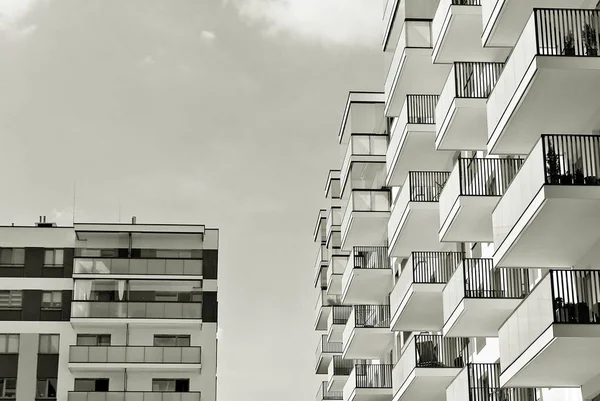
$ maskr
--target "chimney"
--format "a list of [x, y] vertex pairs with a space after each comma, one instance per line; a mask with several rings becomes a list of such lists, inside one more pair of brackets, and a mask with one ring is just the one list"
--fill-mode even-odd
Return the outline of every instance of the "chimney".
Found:
[[57, 224], [52, 222], [47, 222], [47, 217], [45, 216], [40, 215], [39, 218], [39, 222], [36, 222], [35, 225], [37, 227], [57, 227]]
[[136, 216], [132, 216], [131, 222], [132, 224], [136, 224]]

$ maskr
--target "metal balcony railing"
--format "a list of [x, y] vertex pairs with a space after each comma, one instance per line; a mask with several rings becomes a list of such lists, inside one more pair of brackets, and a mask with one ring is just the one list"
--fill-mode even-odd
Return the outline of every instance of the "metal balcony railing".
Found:
[[363, 246], [355, 246], [352, 251], [352, 255], [354, 264], [353, 267], [357, 269], [390, 269], [390, 265], [388, 255], [388, 246], [371, 246], [367, 247]]
[[450, 176], [450, 172], [418, 171], [411, 171], [408, 175], [408, 184], [410, 188], [410, 202], [437, 202], [446, 182]]
[[354, 367], [354, 360], [350, 359], [343, 359], [342, 356], [334, 355], [332, 360], [333, 368], [333, 374], [336, 375], [349, 376], [352, 371]]
[[452, 0], [452, 5], [458, 5], [477, 6], [481, 6], [481, 0]]
[[457, 98], [480, 98], [485, 99], [489, 96], [496, 84], [504, 67], [504, 63], [500, 62], [454, 62], [455, 92]]
[[419, 251], [421, 252], [412, 252], [412, 257], [413, 283], [447, 283], [454, 272], [464, 258], [464, 254], [460, 252]]
[[133, 391], [115, 391], [99, 392], [69, 391], [68, 396], [68, 401], [201, 401], [201, 392], [167, 392]]
[[343, 398], [343, 391], [328, 391], [327, 389], [328, 383], [327, 381], [323, 381], [320, 385], [316, 395], [316, 401], [340, 400], [344, 399]]
[[551, 291], [553, 303], [554, 319], [554, 323], [559, 323], [600, 324], [600, 271], [596, 270], [550, 270], [551, 282]]
[[469, 338], [447, 338], [440, 335], [419, 334], [415, 336], [415, 355], [417, 368], [462, 368], [468, 360], [469, 354]]
[[349, 305], [336, 305], [332, 307], [332, 314], [333, 324], [345, 325], [347, 322], [353, 309], [353, 307]]
[[475, 363], [467, 365], [467, 369], [469, 388], [469, 401], [536, 401], [536, 390], [533, 388], [501, 388], [499, 379], [500, 367], [499, 363], [494, 364], [490, 363]]
[[600, 185], [600, 136], [592, 135], [542, 135], [542, 150], [545, 160], [545, 184], [556, 185]]
[[354, 368], [355, 369], [356, 383], [356, 388], [392, 388], [392, 373], [393, 365], [389, 364], [356, 364]]
[[70, 363], [144, 363], [177, 364], [200, 364], [201, 360], [201, 347], [189, 346], [185, 347], [149, 346], [120, 346], [116, 345], [104, 346], [86, 346], [70, 345], [69, 360]]
[[198, 302], [114, 302], [92, 301], [72, 301], [71, 306], [71, 318], [119, 318], [174, 319], [202, 319], [202, 303]]
[[316, 352], [317, 357], [323, 353], [342, 353], [343, 349], [343, 344], [340, 342], [331, 342], [327, 341], [327, 334], [323, 334], [318, 344]]
[[600, 20], [600, 10], [586, 9], [563, 9], [535, 8], [534, 13], [537, 50], [537, 55], [566, 56], [598, 56], [598, 51]]
[[79, 274], [114, 274], [143, 275], [202, 275], [203, 269], [203, 259], [138, 259], [116, 258], [83, 258], [79, 257], [74, 260], [74, 273]]
[[524, 162], [522, 158], [500, 159], [478, 158], [459, 158], [457, 162], [459, 170], [460, 188], [460, 196], [502, 196], [520, 169]]
[[529, 277], [527, 269], [498, 268], [494, 268], [493, 263], [493, 259], [481, 258], [468, 258], [463, 260], [462, 265], [464, 273], [464, 293], [466, 298], [511, 298], [520, 299], [526, 297], [529, 292]]
[[435, 124], [435, 109], [440, 95], [407, 95], [407, 108], [408, 124]]
[[355, 327], [360, 328], [390, 328], [390, 305], [354, 305], [355, 317]]

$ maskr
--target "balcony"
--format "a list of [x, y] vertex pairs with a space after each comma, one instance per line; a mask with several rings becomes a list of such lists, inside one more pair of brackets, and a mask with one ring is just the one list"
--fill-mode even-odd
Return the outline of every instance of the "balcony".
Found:
[[384, 0], [385, 5], [383, 22], [384, 26], [383, 45], [383, 52], [389, 52], [393, 51], [397, 42], [402, 29], [405, 18], [414, 19], [424, 19], [431, 20], [435, 14], [439, 0]]
[[532, 388], [501, 388], [499, 382], [500, 364], [484, 363], [469, 363], [459, 374], [446, 390], [446, 401], [482, 401], [491, 400], [514, 401], [537, 401], [536, 390]]
[[443, 246], [439, 241], [438, 229], [439, 225], [439, 196], [451, 173], [449, 172], [420, 171], [422, 172], [410, 171], [407, 179], [399, 194], [388, 223], [388, 235], [390, 247], [390, 256], [401, 256], [408, 257], [414, 249], [442, 250]]
[[353, 178], [351, 167], [354, 163], [385, 163], [385, 156], [387, 148], [387, 135], [350, 134], [349, 141], [344, 158], [342, 162], [341, 176], [342, 190], [342, 195], [346, 187], [349, 179]]
[[386, 182], [387, 186], [401, 186], [405, 181], [410, 169], [420, 170], [421, 169], [442, 170], [450, 167], [453, 153], [436, 151], [432, 145], [435, 140], [435, 111], [439, 96], [435, 95], [407, 95], [399, 117], [395, 119], [390, 129], [391, 135], [386, 157], [387, 173]]
[[596, 244], [600, 238], [600, 164], [600, 136], [558, 135], [544, 135], [538, 142], [499, 202], [492, 215], [495, 248], [494, 263], [496, 267], [571, 267], [592, 250], [596, 249]]
[[342, 300], [344, 304], [376, 303], [385, 301], [391, 289], [392, 273], [390, 266], [388, 255], [387, 246], [367, 247], [353, 247], [342, 277]]
[[442, 91], [435, 111], [437, 124], [435, 141], [436, 149], [441, 150], [486, 150], [488, 136], [487, 123], [487, 99], [497, 82], [505, 63], [477, 62], [455, 62]]
[[332, 295], [342, 295], [342, 277], [349, 259], [348, 255], [344, 253], [340, 253], [331, 255], [330, 261], [330, 265], [327, 270], [327, 294]]
[[481, 0], [482, 16], [483, 26], [482, 41], [485, 46], [496, 47], [514, 47], [521, 33], [532, 13], [532, 9], [537, 7], [560, 8], [568, 8], [573, 6], [592, 9], [596, 7], [597, 0]]
[[323, 381], [319, 387], [316, 396], [316, 401], [339, 401], [343, 400], [343, 391], [331, 391], [327, 390], [328, 385], [328, 381]]
[[326, 233], [327, 215], [327, 210], [321, 209], [318, 214], [316, 223], [315, 227], [313, 231], [313, 238], [314, 242], [321, 244], [325, 244], [327, 237]]
[[392, 311], [391, 327], [393, 331], [419, 331], [423, 330], [440, 331], [444, 322], [442, 309], [443, 310], [442, 292], [446, 284], [463, 259], [463, 252], [412, 252], [405, 264], [395, 285], [390, 295], [391, 313]]
[[[404, 102], [408, 94], [429, 94], [436, 95], [440, 93], [450, 69], [450, 66], [441, 64], [432, 64], [431, 60], [432, 54], [431, 20], [405, 18], [391, 62], [385, 84], [386, 103], [385, 116], [399, 116]], [[413, 79], [419, 76], [425, 76], [429, 79]]]
[[361, 358], [372, 359], [377, 359], [389, 349], [391, 348], [394, 336], [390, 329], [390, 305], [354, 305], [352, 311], [346, 324], [342, 335], [343, 349], [343, 357], [346, 359], [357, 359]]
[[434, 42], [433, 51], [433, 63], [451, 63], [455, 60], [470, 61], [504, 61], [509, 54], [510, 48], [494, 47], [482, 47], [481, 38], [483, 29], [481, 0], [441, 0], [432, 23], [432, 34]]
[[130, 302], [112, 301], [108, 302], [100, 301], [88, 301], [74, 300], [71, 304], [71, 323], [81, 325], [103, 325], [111, 323], [120, 324], [135, 324], [133, 323], [145, 324], [153, 322], [158, 323], [163, 322], [166, 324], [198, 324], [198, 321], [202, 319], [202, 302]]
[[316, 374], [326, 374], [327, 372], [328, 366], [332, 359], [334, 355], [342, 355], [342, 342], [329, 342], [327, 339], [327, 334], [323, 334], [320, 339], [316, 351]]
[[343, 391], [346, 382], [354, 367], [354, 361], [350, 359], [343, 359], [341, 356], [335, 355], [332, 360], [332, 363], [329, 364], [328, 373], [328, 386], [327, 390], [329, 391], [336, 392]]
[[446, 389], [459, 373], [464, 366], [469, 357], [468, 346], [469, 342], [468, 338], [445, 338], [439, 335], [420, 334], [412, 336], [408, 343], [404, 346], [401, 356], [392, 373], [394, 401], [424, 400], [433, 401], [445, 401]]
[[344, 401], [391, 401], [392, 397], [392, 364], [355, 364], [355, 365], [343, 389], [343, 397]]
[[443, 335], [453, 337], [496, 337], [500, 326], [516, 308], [529, 292], [529, 277], [527, 269], [516, 269], [494, 268], [492, 259], [484, 259], [468, 258], [463, 260], [461, 265], [455, 272], [443, 290], [443, 304], [444, 320]]
[[325, 245], [320, 245], [318, 249], [317, 256], [315, 262], [315, 287], [317, 286], [318, 282], [322, 277], [323, 271], [327, 272], [329, 252]]
[[201, 392], [163, 392], [141, 391], [118, 391], [98, 392], [68, 391], [68, 401], [201, 401]]
[[327, 325], [328, 341], [335, 342], [343, 342], [343, 333], [346, 325], [353, 310], [353, 307], [349, 305], [336, 305], [332, 306], [332, 310], [327, 320]]
[[386, 236], [386, 225], [388, 221], [390, 213], [390, 195], [389, 190], [384, 190], [356, 189], [351, 192], [341, 225], [342, 233], [342, 249], [349, 249], [356, 245], [373, 246], [380, 245], [385, 242]]
[[190, 346], [186, 347], [142, 346], [122, 346], [118, 345], [102, 346], [88, 346], [70, 345], [68, 366], [71, 372], [120, 370], [124, 369], [133, 370], [174, 371], [199, 371], [201, 367], [201, 347]]
[[202, 276], [203, 268], [203, 259], [142, 259], [112, 258], [83, 258], [79, 257], [74, 259], [74, 275], [85, 275], [86, 279], [97, 275], [103, 277], [110, 275], [120, 275], [118, 276], [131, 275], [170, 276]]
[[332, 206], [327, 217], [326, 234], [327, 242], [327, 246], [329, 246], [331, 242], [334, 233], [340, 233], [341, 229], [342, 211], [340, 206]]
[[449, 242], [493, 242], [492, 212], [525, 161], [518, 159], [459, 158], [440, 196], [439, 240]]
[[487, 103], [488, 150], [490, 154], [528, 154], [542, 134], [550, 132], [567, 133], [582, 133], [591, 132], [600, 126], [600, 106], [596, 101], [600, 88], [600, 58], [598, 54], [598, 27], [600, 23], [600, 10], [535, 9], [520, 37]]
[[341, 305], [341, 297], [336, 295], [328, 295], [326, 290], [320, 290], [319, 293], [315, 309], [316, 313], [315, 330], [323, 330], [327, 329], [327, 322], [329, 317], [331, 313], [332, 305]]
[[550, 270], [501, 327], [499, 333], [501, 374], [500, 385], [508, 387], [578, 387], [596, 377], [600, 372], [600, 298], [600, 270]]

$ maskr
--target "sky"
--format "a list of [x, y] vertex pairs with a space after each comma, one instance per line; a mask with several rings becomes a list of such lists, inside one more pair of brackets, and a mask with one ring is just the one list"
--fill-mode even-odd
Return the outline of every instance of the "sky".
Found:
[[314, 400], [318, 380], [314, 374], [317, 335], [313, 330], [316, 296], [313, 277], [317, 247], [311, 240], [318, 209], [326, 206], [323, 192], [328, 169], [340, 167], [337, 134], [349, 90], [383, 90], [383, 56], [380, 49], [382, 0], [0, 0], [0, 168], [2, 173], [0, 224], [33, 224], [42, 214], [64, 226], [76, 222], [126, 222], [135, 214], [139, 223], [197, 223], [220, 228], [219, 305], [219, 401]]

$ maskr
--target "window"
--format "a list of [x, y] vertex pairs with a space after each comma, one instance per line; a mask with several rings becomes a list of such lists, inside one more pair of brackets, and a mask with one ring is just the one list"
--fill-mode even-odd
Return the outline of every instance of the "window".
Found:
[[177, 346], [180, 347], [186, 347], [190, 346], [190, 335], [154, 335], [154, 341], [153, 346], [173, 347]]
[[74, 382], [74, 391], [81, 392], [105, 392], [109, 391], [109, 378], [84, 379], [80, 379], [76, 378]]
[[10, 291], [0, 291], [0, 309], [22, 309], [22, 291], [16, 290], [12, 290]]
[[109, 346], [111, 342], [111, 334], [77, 334], [77, 345], [84, 346]]
[[158, 302], [177, 302], [178, 300], [178, 293], [174, 292], [156, 292], [155, 294], [155, 298], [154, 300]]
[[59, 334], [40, 334], [39, 339], [39, 354], [59, 354], [59, 346], [60, 338]]
[[0, 248], [0, 266], [16, 266], [14, 265], [20, 266], [24, 265], [25, 259], [25, 252], [24, 248]]
[[118, 249], [88, 249], [80, 248], [75, 250], [75, 256], [82, 257], [104, 257], [109, 258], [118, 256]]
[[54, 291], [50, 292], [43, 292], [42, 295], [42, 306], [41, 304], [42, 309], [60, 309], [62, 305], [62, 293], [59, 291]]
[[16, 378], [0, 378], [0, 398], [16, 398]]
[[180, 259], [201, 258], [202, 256], [202, 250], [179, 250], [141, 249], [140, 254], [141, 258], [176, 258]]
[[0, 354], [13, 354], [19, 352], [19, 334], [0, 334]]
[[56, 395], [57, 379], [55, 378], [49, 378], [45, 379], [37, 379], [37, 385], [36, 398], [51, 399], [56, 399]]
[[152, 392], [189, 392], [189, 379], [152, 379]]
[[44, 266], [62, 266], [64, 263], [64, 250], [60, 249], [47, 249], [45, 251]]

